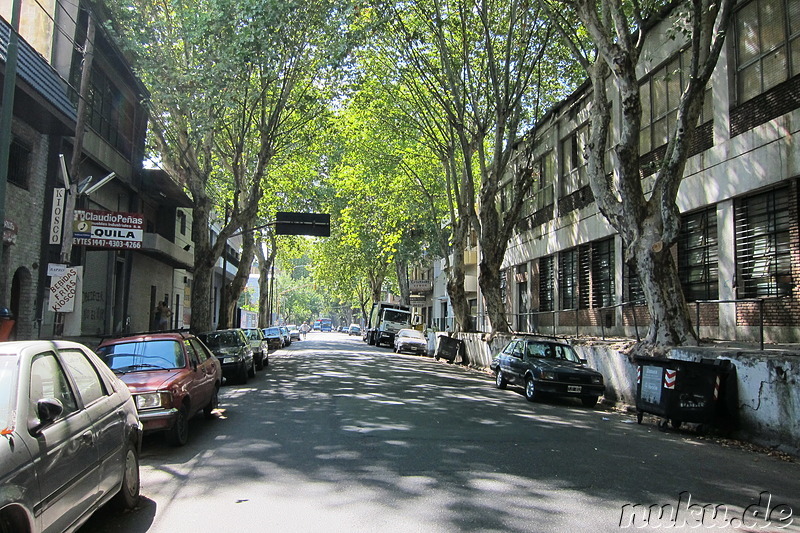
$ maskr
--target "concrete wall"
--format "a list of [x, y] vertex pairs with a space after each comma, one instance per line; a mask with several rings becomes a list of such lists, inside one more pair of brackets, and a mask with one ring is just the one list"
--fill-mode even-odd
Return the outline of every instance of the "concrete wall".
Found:
[[[767, 445], [774, 445], [793, 453], [800, 453], [800, 352], [771, 350], [759, 351], [715, 346], [674, 349], [669, 358], [692, 361], [717, 358], [730, 360], [736, 369], [737, 377], [739, 429], [737, 437]], [[607, 388], [603, 403], [634, 408], [636, 402], [637, 366], [631, 362], [625, 352], [631, 343], [596, 341], [570, 342], [581, 357], [587, 359], [589, 365], [603, 374]], [[511, 335], [461, 334], [454, 335], [464, 341], [466, 349], [466, 363], [476, 369], [487, 370], [492, 359], [510, 339]], [[465, 363], [460, 356], [455, 362]]]

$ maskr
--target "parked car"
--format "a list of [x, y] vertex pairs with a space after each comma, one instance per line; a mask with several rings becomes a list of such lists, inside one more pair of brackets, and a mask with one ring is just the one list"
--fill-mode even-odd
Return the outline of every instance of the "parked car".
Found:
[[238, 328], [234, 328], [203, 333], [198, 336], [220, 361], [223, 375], [227, 380], [233, 380], [243, 384], [247, 383], [248, 377], [255, 377], [255, 363], [251, 347], [242, 329]]
[[290, 335], [289, 330], [286, 326], [279, 326], [279, 328], [283, 336], [284, 340], [284, 346], [287, 346], [291, 344], [292, 340]]
[[202, 409], [206, 417], [210, 417], [219, 404], [219, 390], [222, 380], [221, 364], [198, 338], [187, 332], [164, 332], [143, 334], [105, 339], [100, 343], [97, 352], [101, 359], [127, 386], [133, 395], [145, 432], [165, 431], [168, 443], [174, 446], [183, 446], [188, 440], [189, 420]]
[[250, 344], [255, 362], [255, 366], [257, 370], [261, 370], [269, 364], [268, 357], [269, 346], [262, 330], [258, 328], [242, 328]]
[[267, 328], [263, 328], [262, 331], [270, 349], [274, 350], [282, 348], [284, 345], [284, 338], [282, 333], [278, 327], [271, 327]]
[[138, 503], [140, 491], [139, 462], [142, 434], [142, 427], [131, 392], [90, 349], [79, 343], [64, 341], [22, 341], [0, 343], [0, 484], [0, 532], [75, 531], [100, 507], [110, 501], [119, 507], [131, 509]]
[[427, 355], [428, 351], [428, 340], [422, 332], [414, 329], [402, 329], [395, 335], [394, 344], [394, 351], [397, 353], [407, 352], [416, 353], [422, 355]]
[[287, 327], [289, 331], [290, 339], [291, 341], [297, 340], [297, 341], [301, 340], [300, 337], [300, 332], [297, 326], [295, 325], [288, 325]]
[[361, 330], [360, 325], [353, 323], [348, 328], [348, 335], [350, 336], [357, 335], [361, 335]]
[[510, 341], [491, 363], [490, 368], [496, 373], [496, 386], [501, 389], [512, 383], [524, 386], [526, 398], [530, 401], [535, 401], [545, 394], [576, 397], [580, 399], [585, 407], [594, 407], [605, 390], [603, 375], [585, 365], [587, 360], [579, 358], [571, 345], [554, 340], [534, 338], [533, 339], [519, 338]]

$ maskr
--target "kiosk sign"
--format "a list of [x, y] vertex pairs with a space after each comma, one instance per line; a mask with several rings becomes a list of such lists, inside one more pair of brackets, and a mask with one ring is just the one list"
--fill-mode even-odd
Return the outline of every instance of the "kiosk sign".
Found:
[[73, 312], [82, 273], [82, 267], [76, 267], [66, 268], [62, 276], [53, 276], [50, 287], [49, 310], [56, 312]]
[[74, 244], [94, 247], [124, 249], [141, 249], [144, 230], [144, 220], [143, 215], [138, 213], [110, 212], [91, 210], [75, 210], [73, 229]]

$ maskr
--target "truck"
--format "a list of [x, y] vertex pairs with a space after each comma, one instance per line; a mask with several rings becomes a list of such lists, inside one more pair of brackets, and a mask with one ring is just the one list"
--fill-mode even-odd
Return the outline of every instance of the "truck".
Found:
[[411, 320], [412, 316], [410, 307], [405, 305], [387, 302], [378, 302], [373, 304], [369, 319], [367, 326], [366, 339], [368, 344], [378, 346], [384, 344], [390, 347], [393, 346], [396, 333], [401, 329], [407, 328], [411, 328]]

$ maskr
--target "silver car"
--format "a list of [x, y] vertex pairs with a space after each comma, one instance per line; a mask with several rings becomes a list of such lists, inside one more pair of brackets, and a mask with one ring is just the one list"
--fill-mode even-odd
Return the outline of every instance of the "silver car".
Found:
[[141, 447], [142, 427], [129, 389], [91, 350], [81, 344], [63, 341], [0, 342], [0, 493], [0, 531], [41, 532], [70, 532], [79, 528], [99, 507], [111, 501], [123, 508], [133, 508], [137, 504], [140, 490], [139, 457]]

